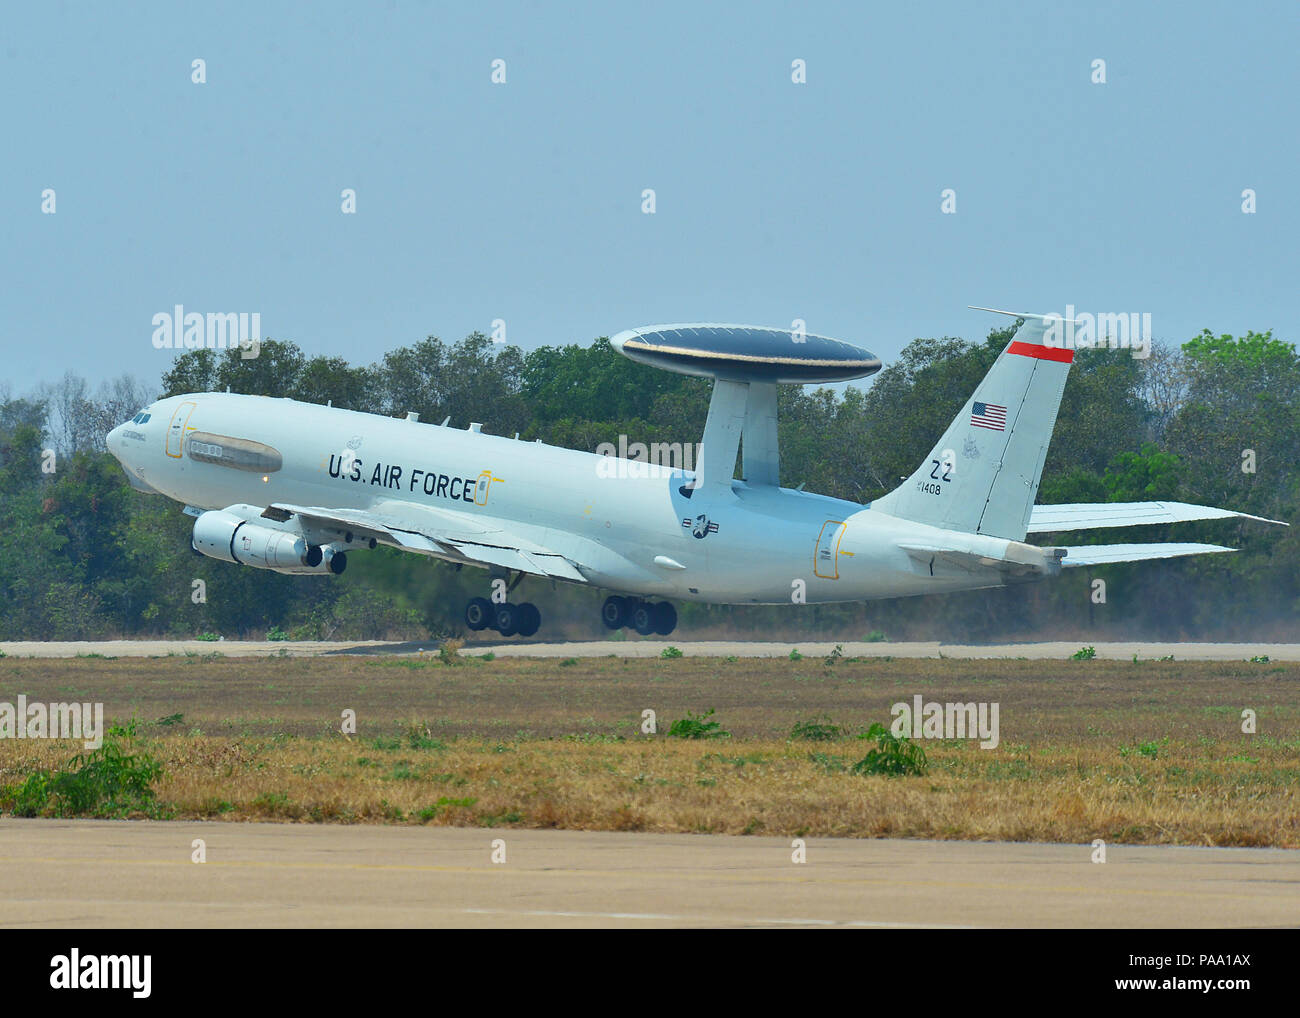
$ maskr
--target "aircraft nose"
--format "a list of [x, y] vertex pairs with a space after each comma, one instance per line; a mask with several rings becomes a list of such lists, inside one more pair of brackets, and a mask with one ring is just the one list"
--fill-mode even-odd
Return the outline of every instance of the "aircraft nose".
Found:
[[123, 444], [121, 435], [126, 425], [119, 425], [111, 430], [107, 435], [105, 440], [107, 450], [116, 458], [121, 459], [121, 453]]

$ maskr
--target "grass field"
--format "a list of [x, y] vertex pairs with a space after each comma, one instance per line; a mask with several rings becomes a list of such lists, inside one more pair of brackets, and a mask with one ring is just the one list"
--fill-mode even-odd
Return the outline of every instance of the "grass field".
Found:
[[[137, 723], [127, 752], [149, 755], [161, 765], [148, 806], [91, 808], [82, 813], [243, 820], [419, 823], [746, 834], [1020, 840], [1300, 847], [1300, 664], [1065, 661], [623, 659], [440, 661], [438, 657], [229, 659], [211, 656], [134, 659], [0, 659], [0, 701], [102, 701], [107, 718]], [[974, 740], [923, 740], [929, 772], [905, 777], [854, 774], [850, 769], [874, 744], [855, 737], [873, 722], [890, 723], [890, 705], [918, 694], [931, 701], [999, 703], [1000, 745], [982, 750]], [[15, 810], [14, 790], [42, 769], [64, 773], [80, 745], [69, 741], [0, 739], [0, 810]], [[731, 737], [693, 740], [667, 736], [670, 721], [709, 710]], [[820, 741], [791, 738], [792, 726], [817, 718], [841, 730]], [[1241, 713], [1247, 707], [1258, 714], [1258, 733], [1243, 735]], [[658, 735], [640, 733], [646, 709], [657, 713]], [[356, 714], [356, 735], [339, 732], [345, 709]], [[68, 811], [51, 799], [46, 815]]]

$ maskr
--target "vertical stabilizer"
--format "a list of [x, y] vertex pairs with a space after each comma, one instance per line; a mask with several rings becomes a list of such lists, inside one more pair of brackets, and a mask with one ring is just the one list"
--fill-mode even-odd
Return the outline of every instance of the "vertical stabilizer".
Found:
[[1059, 317], [1017, 315], [1025, 320], [925, 461], [899, 488], [872, 503], [871, 508], [902, 518], [952, 530], [1023, 541], [1074, 351], [1045, 343], [1050, 329], [1062, 322]]

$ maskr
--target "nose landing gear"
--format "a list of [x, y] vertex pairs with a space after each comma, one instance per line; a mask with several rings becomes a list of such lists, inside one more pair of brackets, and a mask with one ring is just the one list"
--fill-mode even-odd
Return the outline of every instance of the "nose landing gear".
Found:
[[677, 621], [677, 612], [670, 602], [646, 602], [634, 597], [624, 597], [615, 595], [606, 599], [601, 610], [601, 618], [606, 627], [612, 630], [628, 627], [634, 628], [641, 635], [669, 635], [674, 631]]

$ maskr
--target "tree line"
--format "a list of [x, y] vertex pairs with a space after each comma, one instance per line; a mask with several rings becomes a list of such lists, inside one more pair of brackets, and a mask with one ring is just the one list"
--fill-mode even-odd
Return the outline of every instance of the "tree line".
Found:
[[[159, 396], [228, 389], [395, 416], [415, 411], [426, 421], [481, 422], [485, 431], [589, 451], [618, 440], [689, 444], [699, 440], [707, 412], [710, 383], [642, 366], [617, 354], [606, 340], [523, 351], [474, 333], [452, 344], [431, 336], [366, 365], [331, 356], [309, 356], [293, 342], [264, 339], [258, 357], [244, 360], [238, 350], [192, 349], [173, 359], [154, 386], [125, 377], [93, 387], [74, 374], [22, 397], [0, 390], [0, 639], [81, 639], [136, 635], [329, 638], [425, 638], [458, 630], [464, 601], [486, 588], [486, 575], [386, 549], [353, 556], [343, 578], [289, 577], [195, 557], [188, 546], [191, 521], [172, 503], [131, 490], [102, 443], [107, 431]], [[1165, 499], [1211, 504], [1295, 523], [1300, 471], [1300, 359], [1294, 346], [1265, 332], [1235, 337], [1205, 331], [1180, 345], [1155, 343], [1144, 360], [1124, 350], [1079, 350], [1066, 388], [1039, 495], [1039, 503]], [[1023, 587], [861, 604], [780, 608], [681, 606], [682, 635], [778, 633], [794, 639], [862, 640], [868, 633], [946, 641], [1029, 638], [1296, 639], [1300, 607], [1300, 532], [1248, 522], [1219, 521], [1049, 536], [1055, 544], [1200, 541], [1237, 547], [1237, 554], [1070, 571], [1061, 578]], [[1009, 339], [1013, 326], [974, 342], [952, 337], [915, 340], [865, 388], [780, 389], [781, 483], [865, 504], [891, 489], [923, 459]], [[538, 588], [527, 595], [542, 606], [548, 635], [601, 635], [596, 612], [602, 593], [561, 584], [554, 592]], [[1105, 601], [1098, 601], [1094, 579], [1105, 580]]]

